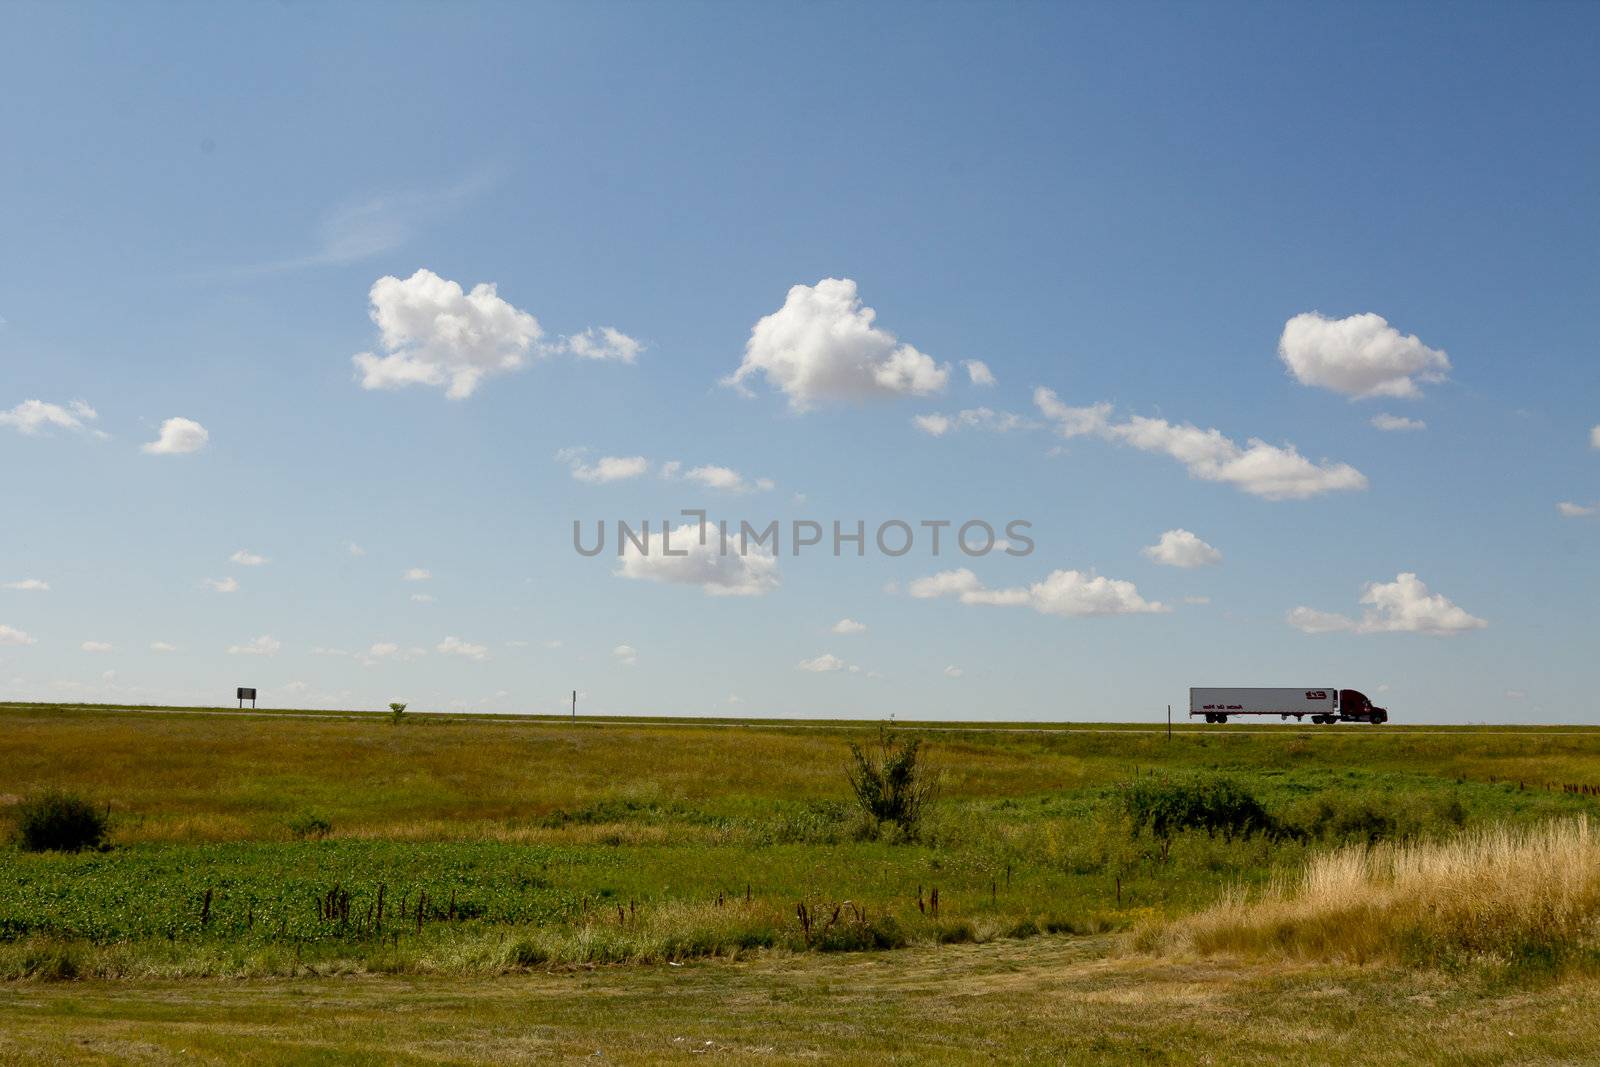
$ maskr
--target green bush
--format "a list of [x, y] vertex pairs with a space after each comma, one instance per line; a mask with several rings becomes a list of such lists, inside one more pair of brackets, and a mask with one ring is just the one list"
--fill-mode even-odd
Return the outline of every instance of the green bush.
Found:
[[328, 818], [316, 812], [307, 810], [291, 818], [287, 825], [294, 837], [299, 840], [323, 838], [332, 831], [332, 823]]
[[1317, 798], [1296, 821], [1296, 827], [1311, 839], [1373, 844], [1400, 836], [1399, 822], [1393, 813], [1366, 797], [1347, 798], [1325, 795]]
[[18, 844], [26, 851], [62, 851], [73, 852], [104, 847], [109, 815], [83, 798], [57, 790], [49, 790], [24, 799], [18, 807], [16, 814]]
[[1146, 778], [1137, 780], [1122, 788], [1121, 798], [1132, 836], [1137, 838], [1148, 832], [1160, 845], [1163, 858], [1168, 854], [1173, 836], [1184, 831], [1204, 831], [1210, 836], [1220, 835], [1226, 840], [1256, 834], [1281, 835], [1284, 831], [1255, 797], [1232, 779], [1220, 776], [1200, 776], [1186, 779]]
[[841, 951], [885, 950], [903, 947], [909, 943], [909, 938], [892, 915], [881, 915], [871, 919], [861, 918], [854, 921], [845, 921], [825, 928], [813, 939], [812, 946], [823, 952]]
[[77, 953], [70, 945], [48, 944], [30, 946], [24, 953], [21, 963], [22, 974], [31, 978], [47, 981], [70, 981], [79, 977], [82, 970]]
[[551, 957], [549, 951], [542, 943], [523, 937], [514, 942], [507, 950], [507, 960], [514, 967], [534, 967], [548, 963]]
[[882, 730], [876, 752], [868, 751], [853, 742], [849, 745], [852, 761], [847, 773], [852, 790], [865, 815], [872, 821], [874, 831], [886, 825], [895, 828], [895, 838], [908, 841], [916, 839], [923, 819], [937, 797], [938, 779], [922, 758], [920, 738], [898, 743], [893, 734]]

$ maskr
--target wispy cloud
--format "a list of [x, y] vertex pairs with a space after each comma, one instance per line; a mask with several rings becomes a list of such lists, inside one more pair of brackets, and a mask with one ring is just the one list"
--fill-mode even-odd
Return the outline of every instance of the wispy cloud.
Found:
[[3, 588], [10, 590], [21, 591], [43, 592], [51, 590], [47, 581], [35, 578], [27, 578], [3, 584]]
[[88, 432], [100, 437], [108, 436], [85, 425], [99, 417], [97, 413], [86, 401], [74, 400], [65, 406], [30, 398], [8, 410], [0, 411], [0, 426], [10, 427], [25, 435], [36, 435], [48, 429], [56, 428], [79, 432]]
[[243, 266], [227, 272], [235, 276], [254, 276], [353, 263], [399, 249], [414, 239], [421, 231], [451, 215], [499, 183], [499, 174], [483, 171], [442, 187], [385, 191], [352, 198], [330, 208], [314, 225], [308, 253]]

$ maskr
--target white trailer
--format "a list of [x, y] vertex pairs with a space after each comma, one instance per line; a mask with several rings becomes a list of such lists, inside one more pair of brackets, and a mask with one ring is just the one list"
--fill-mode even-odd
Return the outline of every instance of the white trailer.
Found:
[[1313, 723], [1328, 724], [1341, 721], [1377, 724], [1387, 721], [1387, 709], [1375, 707], [1366, 696], [1356, 690], [1314, 686], [1302, 688], [1219, 687], [1191, 687], [1189, 716], [1203, 715], [1207, 723], [1226, 723], [1231, 715], [1278, 715], [1285, 720], [1293, 716], [1298, 722], [1309, 716]]

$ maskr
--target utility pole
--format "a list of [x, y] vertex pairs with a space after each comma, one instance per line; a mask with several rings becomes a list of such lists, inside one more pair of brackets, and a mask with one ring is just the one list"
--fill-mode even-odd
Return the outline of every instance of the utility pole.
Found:
[[1170, 742], [1172, 735], [1172, 708], [1170, 704], [1167, 707], [1167, 740]]
[[576, 717], [577, 692], [575, 689], [572, 693], [572, 719], [575, 723]]

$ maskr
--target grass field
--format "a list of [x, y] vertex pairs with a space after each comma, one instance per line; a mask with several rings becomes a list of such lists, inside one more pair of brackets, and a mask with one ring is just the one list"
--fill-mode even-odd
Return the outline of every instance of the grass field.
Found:
[[[1600, 729], [1500, 730], [1333, 727], [1125, 729], [926, 727], [922, 732], [942, 795], [917, 841], [866, 832], [845, 780], [849, 742], [875, 738], [876, 724], [517, 720], [313, 713], [284, 716], [1, 705], [0, 809], [44, 788], [64, 788], [111, 809], [110, 849], [69, 854], [0, 849], [0, 1057], [80, 1059], [199, 1055], [228, 1060], [482, 1061], [593, 1053], [640, 1061], [711, 1049], [774, 1058], [930, 1058], [1326, 1062], [1384, 1034], [1419, 1060], [1503, 1062], [1508, 1048], [1554, 1063], [1597, 1048], [1592, 946], [1556, 957], [1452, 956], [1454, 971], [1403, 947], [1356, 968], [1337, 951], [1285, 950], [1239, 909], [1291, 907], [1297, 878], [1337, 855], [1552, 824], [1597, 812]], [[1265, 811], [1272, 833], [1133, 833], [1127, 799], [1140, 782], [1228, 781]], [[1560, 936], [1594, 928], [1581, 901]], [[1213, 939], [1196, 938], [1190, 925], [1210, 915]]]
[[1576, 1064], [1593, 1062], [1600, 1045], [1600, 984], [1582, 977], [1535, 989], [1486, 988], [1450, 975], [1380, 967], [1243, 965], [1225, 960], [1168, 960], [1118, 956], [1108, 938], [1046, 938], [862, 953], [689, 962], [683, 966], [584, 968], [483, 978], [356, 977], [222, 982], [152, 981], [13, 984], [0, 994], [0, 1064], [48, 1063], [451, 1064], [581, 1060], [588, 1063], [727, 1062], [952, 1064], [969, 1062], [1233, 1064]]

